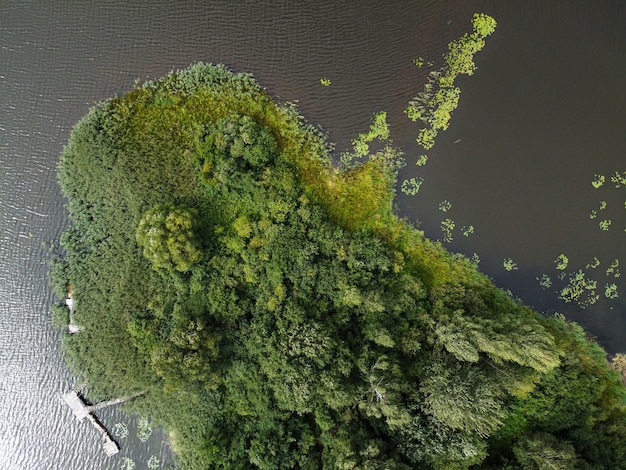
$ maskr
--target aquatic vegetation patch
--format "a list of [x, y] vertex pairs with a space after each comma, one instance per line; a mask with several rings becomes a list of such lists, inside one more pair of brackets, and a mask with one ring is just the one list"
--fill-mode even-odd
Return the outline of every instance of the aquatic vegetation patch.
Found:
[[[472, 75], [476, 68], [473, 58], [474, 54], [483, 49], [485, 42], [485, 38], [493, 33], [496, 27], [496, 21], [490, 16], [483, 14], [474, 14], [472, 21], [473, 32], [453, 41], [448, 44], [448, 51], [444, 56], [444, 66], [438, 71], [431, 71], [428, 76], [428, 81], [423, 90], [409, 102], [405, 112], [409, 119], [415, 122], [420, 121], [425, 127], [419, 131], [416, 142], [426, 150], [433, 147], [439, 131], [444, 131], [448, 128], [452, 113], [458, 106], [460, 94], [460, 89], [454, 85], [456, 79], [460, 74]], [[423, 64], [423, 60], [417, 63]]]
[[556, 269], [559, 270], [563, 270], [567, 268], [569, 261], [568, 257], [564, 254], [560, 254], [555, 260]]
[[607, 206], [607, 202], [604, 200], [602, 201], [600, 201], [599, 209], [601, 210], [605, 210]]
[[417, 158], [416, 165], [419, 166], [425, 166], [428, 160], [428, 156], [424, 154], [422, 154]]
[[616, 284], [614, 283], [609, 283], [605, 284], [605, 289], [604, 294], [605, 292], [605, 297], [609, 299], [614, 299], [618, 298], [618, 289]]
[[539, 285], [544, 289], [548, 289], [552, 286], [552, 282], [550, 276], [546, 274], [541, 274], [543, 275], [539, 278], [540, 277], [535, 278], [539, 281]]
[[144, 417], [140, 417], [138, 421], [137, 428], [137, 435], [141, 442], [146, 442], [152, 434], [152, 428], [149, 419]]
[[600, 260], [596, 257], [594, 257], [594, 260], [586, 265], [586, 269], [593, 269], [597, 268], [600, 264]]
[[468, 225], [470, 226], [463, 226], [461, 230], [463, 235], [463, 236], [468, 237], [475, 232], [475, 229], [473, 225]]
[[600, 230], [604, 231], [608, 231], [611, 225], [612, 221], [609, 219], [604, 219], [599, 222], [599, 226]]
[[471, 257], [470, 258], [470, 262], [476, 267], [478, 267], [480, 262], [481, 261], [479, 256], [477, 253], [473, 253]]
[[156, 455], [152, 455], [147, 462], [147, 466], [149, 470], [155, 470], [159, 468], [160, 466], [160, 460]]
[[455, 223], [452, 219], [448, 218], [445, 218], [441, 223], [441, 229], [444, 235], [443, 239], [445, 242], [449, 242], [453, 241], [453, 231], [455, 227]]
[[114, 435], [115, 436], [120, 439], [126, 439], [129, 433], [128, 428], [126, 424], [122, 422], [119, 422], [114, 425], [112, 431]]
[[425, 63], [423, 58], [422, 57], [418, 57], [413, 60], [414, 65], [415, 65], [419, 68], [421, 68], [424, 64]]
[[615, 278], [619, 278], [620, 276], [620, 272], [618, 267], [619, 265], [619, 259], [616, 258], [616, 259], [612, 261], [608, 268], [606, 270], [606, 276], [614, 275], [612, 276]]
[[611, 181], [615, 184], [615, 188], [626, 187], [626, 172], [621, 173], [617, 171], [615, 171], [615, 172], [611, 177]]
[[570, 274], [568, 284], [559, 292], [559, 298], [567, 303], [576, 303], [583, 309], [596, 302], [599, 298], [595, 291], [598, 283], [594, 280], [587, 278], [583, 270], [580, 269], [572, 274]]
[[594, 175], [594, 178], [591, 183], [593, 187], [597, 189], [601, 187], [604, 183], [605, 182], [605, 178], [603, 175], [599, 175], [598, 174]]
[[370, 126], [368, 132], [359, 134], [357, 138], [352, 140], [353, 149], [352, 152], [342, 152], [340, 159], [345, 168], [349, 167], [354, 159], [360, 159], [368, 155], [370, 151], [369, 144], [377, 139], [382, 143], [388, 142], [390, 131], [389, 126], [386, 120], [386, 112], [382, 111], [374, 115]]
[[510, 272], [511, 271], [518, 270], [518, 265], [510, 258], [505, 258], [503, 261], [503, 266], [505, 270]]
[[324, 86], [329, 87], [332, 83], [330, 79], [326, 78], [320, 78], [320, 84]]
[[415, 177], [404, 180], [401, 185], [401, 191], [408, 195], [416, 195], [419, 191], [422, 184], [424, 180], [420, 177]]
[[446, 212], [451, 209], [452, 205], [449, 201], [445, 200], [441, 202], [440, 202], [438, 207], [440, 211], [445, 212]]
[[591, 210], [590, 214], [589, 215], [589, 219], [594, 220], [592, 219], [596, 219], [597, 215], [597, 211], [595, 210]]
[[123, 470], [134, 470], [136, 465], [134, 461], [131, 458], [127, 457], [123, 457], [120, 462], [120, 468]]

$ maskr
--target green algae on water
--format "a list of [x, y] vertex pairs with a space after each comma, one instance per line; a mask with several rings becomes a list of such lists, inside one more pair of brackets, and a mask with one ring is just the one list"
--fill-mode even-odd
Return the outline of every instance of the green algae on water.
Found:
[[516, 264], [511, 258], [507, 258], [503, 260], [503, 266], [506, 271], [509, 271], [518, 270], [517, 262]]

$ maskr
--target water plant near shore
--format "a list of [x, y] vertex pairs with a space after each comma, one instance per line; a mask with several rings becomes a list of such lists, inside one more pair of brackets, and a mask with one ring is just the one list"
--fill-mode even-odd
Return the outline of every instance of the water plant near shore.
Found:
[[147, 464], [147, 468], [150, 470], [154, 470], [158, 469], [161, 465], [160, 458], [155, 455], [153, 455], [148, 459]]
[[[390, 133], [389, 125], [386, 120], [386, 112], [382, 111], [374, 114], [368, 132], [359, 134], [359, 136], [351, 141], [353, 148], [351, 152], [342, 152], [340, 156], [340, 160], [344, 168], [346, 169], [353, 165], [355, 160], [365, 158], [370, 152], [369, 144], [375, 140], [379, 140], [380, 143], [384, 144], [388, 142]], [[400, 161], [395, 164], [399, 167], [403, 166], [404, 162]]]
[[455, 227], [455, 223], [452, 219], [448, 218], [445, 218], [441, 223], [441, 229], [444, 235], [443, 237], [443, 241], [448, 242], [454, 241], [453, 240], [453, 231]]
[[595, 303], [599, 298], [595, 291], [597, 285], [597, 281], [587, 278], [583, 270], [580, 269], [569, 276], [568, 284], [560, 291], [559, 298], [567, 303], [571, 303], [575, 302], [583, 309]]
[[138, 428], [137, 433], [138, 438], [142, 442], [146, 442], [152, 434], [152, 427], [149, 419], [144, 417], [140, 417], [138, 421], [137, 428]]
[[415, 177], [406, 179], [402, 182], [401, 189], [402, 192], [408, 195], [416, 195], [419, 191], [420, 188], [423, 183], [423, 178], [419, 177]]
[[120, 462], [120, 468], [123, 470], [134, 470], [136, 465], [136, 463], [131, 458], [127, 457], [123, 457]]
[[483, 49], [485, 42], [485, 38], [493, 33], [496, 27], [496, 21], [490, 16], [483, 14], [474, 14], [472, 21], [473, 32], [449, 43], [447, 52], [444, 56], [444, 65], [439, 71], [430, 71], [428, 81], [423, 90], [409, 102], [405, 112], [412, 121], [421, 121], [424, 126], [418, 133], [417, 141], [420, 146], [427, 150], [433, 147], [438, 133], [447, 129], [453, 111], [457, 108], [461, 90], [454, 86], [456, 78], [461, 74], [472, 75], [476, 68], [473, 59], [474, 54]]
[[128, 428], [126, 424], [122, 422], [117, 422], [114, 426], [112, 431], [114, 436], [120, 439], [125, 439], [127, 438], [129, 433]]

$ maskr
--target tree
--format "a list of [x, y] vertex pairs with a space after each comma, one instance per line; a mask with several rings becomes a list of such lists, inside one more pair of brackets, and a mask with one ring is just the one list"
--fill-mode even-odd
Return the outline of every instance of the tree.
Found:
[[566, 470], [577, 468], [578, 459], [574, 449], [569, 443], [561, 441], [549, 434], [543, 433], [538, 433], [531, 436], [524, 438], [518, 445], [514, 446], [513, 451], [518, 461], [524, 470]]
[[136, 234], [136, 240], [143, 249], [144, 256], [150, 261], [155, 270], [163, 269], [167, 271], [174, 270], [180, 272], [189, 271], [193, 265], [201, 259], [202, 255], [199, 242], [195, 233], [196, 226], [195, 217], [195, 211], [177, 207], [172, 204], [159, 204], [146, 212], [141, 219]]

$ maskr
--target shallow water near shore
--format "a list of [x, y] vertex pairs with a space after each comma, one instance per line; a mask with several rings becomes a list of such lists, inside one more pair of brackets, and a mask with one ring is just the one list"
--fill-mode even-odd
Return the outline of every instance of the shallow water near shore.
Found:
[[[135, 80], [153, 79], [199, 60], [227, 65], [234, 70], [251, 72], [280, 101], [297, 101], [306, 120], [322, 127], [339, 152], [368, 127], [374, 112], [387, 111], [393, 141], [406, 152], [407, 164], [399, 178], [423, 177], [419, 194], [410, 197], [398, 192], [398, 212], [417, 224], [430, 238], [443, 239], [441, 220], [454, 220], [453, 241], [444, 244], [457, 253], [480, 256], [480, 269], [527, 304], [547, 313], [558, 311], [581, 323], [611, 352], [626, 351], [626, 279], [605, 271], [618, 258], [626, 272], [626, 189], [609, 181], [615, 171], [626, 172], [625, 91], [621, 82], [626, 73], [626, 5], [620, 1], [500, 2], [404, 2], [207, 2], [57, 2], [48, 6], [29, 1], [0, 3], [1, 64], [0, 77], [0, 209], [0, 294], [3, 300], [0, 317], [0, 469], [127, 469], [132, 459], [137, 470], [147, 468], [150, 458], [157, 455], [161, 469], [171, 462], [157, 428], [144, 443], [138, 436], [138, 419], [129, 419], [116, 407], [97, 414], [109, 429], [126, 422], [129, 436], [119, 439], [121, 454], [107, 459], [96, 433], [87, 423], [78, 423], [60, 397], [77, 383], [64, 364], [60, 333], [51, 326], [50, 306], [57, 301], [47, 282], [49, 246], [68, 224], [65, 202], [56, 184], [56, 164], [72, 127], [96, 102], [131, 89]], [[499, 27], [476, 58], [477, 72], [460, 80], [461, 98], [448, 130], [440, 135], [425, 167], [414, 164], [423, 152], [414, 141], [419, 128], [402, 113], [408, 101], [421, 90], [428, 69], [415, 67], [412, 60], [420, 56], [439, 65], [447, 43], [471, 29], [470, 20], [474, 11], [491, 14]], [[561, 252], [569, 258], [567, 273], [582, 269], [597, 281], [599, 301], [584, 308], [558, 300], [561, 282], [554, 261]], [[603, 288], [614, 282], [619, 298], [607, 299]], [[544, 291], [536, 278], [547, 274], [554, 284]], [[596, 174], [606, 176], [605, 184], [596, 189], [591, 184]], [[510, 257], [519, 269], [507, 271], [502, 264]], [[600, 230], [600, 220], [612, 220], [608, 231]], [[464, 237], [462, 227], [473, 225], [475, 232]], [[444, 199], [452, 204], [445, 213], [438, 208]], [[596, 257], [601, 262], [597, 268], [586, 268]], [[322, 86], [320, 78], [330, 78], [331, 86]]]

